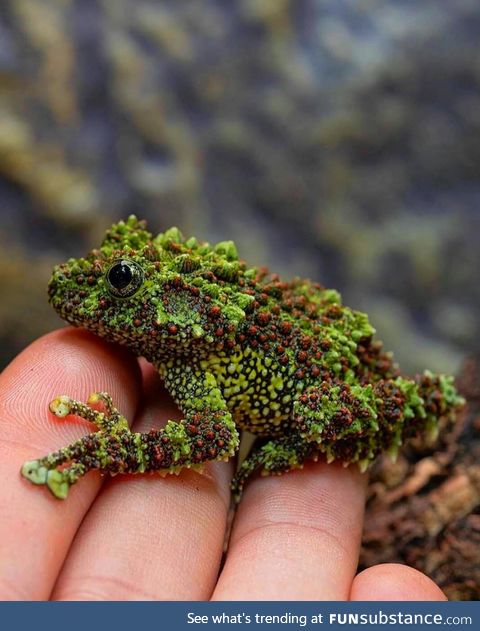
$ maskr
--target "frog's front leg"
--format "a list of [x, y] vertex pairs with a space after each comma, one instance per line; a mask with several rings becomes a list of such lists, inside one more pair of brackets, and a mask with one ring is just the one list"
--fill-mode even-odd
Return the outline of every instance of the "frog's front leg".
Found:
[[[76, 415], [96, 425], [100, 431], [91, 433], [65, 447], [42, 458], [24, 463], [21, 471], [23, 476], [35, 484], [46, 485], [55, 496], [62, 499], [67, 496], [69, 487], [90, 470], [97, 468], [102, 469], [107, 466], [109, 458], [107, 452], [112, 450], [113, 444], [125, 443], [131, 433], [126, 419], [114, 407], [110, 396], [106, 393], [93, 393], [89, 398], [87, 405], [64, 395], [58, 397], [50, 403], [50, 411], [60, 418], [64, 418], [69, 415]], [[96, 410], [89, 406], [99, 403], [103, 404], [107, 413]], [[114, 463], [109, 463], [112, 468]]]
[[89, 400], [90, 405], [102, 401], [107, 413], [99, 412], [84, 404], [64, 396], [56, 398], [51, 405], [51, 409], [60, 419], [71, 413], [97, 424], [98, 431], [91, 433], [68, 446], [43, 458], [25, 463], [21, 474], [35, 484], [45, 484], [55, 496], [61, 499], [66, 498], [70, 486], [88, 471], [95, 469], [108, 474], [146, 472], [173, 473], [185, 468], [199, 466], [208, 461], [227, 459], [238, 449], [238, 434], [231, 416], [213, 377], [209, 372], [203, 375], [189, 373], [168, 382], [176, 387], [172, 389], [186, 418], [180, 421], [168, 421], [164, 428], [144, 433], [130, 432], [127, 421], [114, 407], [109, 396], [105, 393], [93, 394]]
[[302, 468], [306, 459], [316, 452], [315, 445], [304, 440], [299, 434], [292, 434], [279, 438], [273, 439], [258, 447], [254, 447], [252, 453], [245, 459], [233, 479], [231, 487], [234, 501], [239, 503], [245, 484], [254, 472], [259, 470], [263, 476], [274, 475], [280, 475], [294, 469]]

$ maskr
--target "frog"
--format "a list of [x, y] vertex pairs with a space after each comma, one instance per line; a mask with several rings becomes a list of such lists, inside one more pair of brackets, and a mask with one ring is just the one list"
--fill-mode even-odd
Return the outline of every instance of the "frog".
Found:
[[72, 258], [54, 268], [47, 290], [51, 305], [68, 324], [82, 328], [114, 344], [120, 344], [152, 364], [181, 412], [181, 420], [168, 420], [163, 427], [140, 433], [132, 430], [106, 391], [93, 393], [86, 403], [62, 394], [50, 402], [50, 411], [61, 420], [72, 415], [92, 423], [94, 430], [61, 449], [23, 464], [21, 474], [33, 484], [46, 486], [56, 498], [65, 499], [71, 486], [93, 469], [109, 475], [143, 473], [178, 474], [185, 469], [201, 470], [209, 462], [231, 460], [239, 451], [241, 432], [249, 432], [257, 438], [251, 451], [236, 469], [231, 485], [233, 501], [238, 502], [248, 480], [257, 472], [266, 475], [281, 475], [304, 466], [309, 460], [340, 461], [344, 466], [357, 465], [364, 472], [382, 453], [394, 458], [403, 444], [412, 438], [434, 440], [442, 420], [452, 421], [465, 402], [456, 389], [453, 377], [428, 371], [411, 378], [403, 375], [390, 352], [385, 351], [365, 313], [343, 305], [339, 291], [299, 277], [286, 281], [264, 267], [250, 267], [239, 257], [234, 241], [222, 241], [212, 245], [193, 237], [186, 238], [176, 226], [154, 236], [145, 222], [132, 215], [108, 228], [100, 246], [81, 258]]

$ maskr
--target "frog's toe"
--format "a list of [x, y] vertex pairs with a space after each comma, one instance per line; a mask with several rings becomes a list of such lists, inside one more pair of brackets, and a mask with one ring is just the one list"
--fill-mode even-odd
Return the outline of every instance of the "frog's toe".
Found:
[[56, 498], [60, 499], [64, 499], [67, 497], [70, 485], [64, 474], [60, 471], [56, 470], [51, 470], [47, 472], [46, 479], [46, 483], [49, 489]]
[[69, 397], [65, 395], [57, 397], [50, 403], [49, 408], [51, 412], [57, 416], [57, 418], [64, 418], [72, 412], [72, 407], [75, 402]]
[[46, 466], [38, 460], [34, 460], [25, 462], [21, 469], [21, 473], [23, 477], [24, 477], [34, 484], [42, 485], [47, 483], [47, 478], [49, 471]]

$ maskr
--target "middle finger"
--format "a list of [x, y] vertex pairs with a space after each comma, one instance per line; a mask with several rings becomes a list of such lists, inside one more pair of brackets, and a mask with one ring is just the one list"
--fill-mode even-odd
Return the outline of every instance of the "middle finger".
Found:
[[248, 485], [237, 513], [225, 565], [220, 576], [213, 598], [217, 600], [318, 600], [347, 600], [357, 565], [363, 519], [366, 477], [353, 467], [346, 469], [339, 464], [307, 463], [303, 470], [294, 471], [279, 477], [255, 478]]

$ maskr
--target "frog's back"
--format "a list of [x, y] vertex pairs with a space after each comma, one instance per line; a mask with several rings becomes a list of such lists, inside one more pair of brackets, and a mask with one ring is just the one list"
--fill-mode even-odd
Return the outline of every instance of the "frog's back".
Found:
[[213, 371], [238, 425], [254, 433], [271, 436], [286, 433], [292, 424], [294, 403], [300, 394], [311, 386], [323, 384], [343, 384], [368, 383], [393, 376], [395, 372], [390, 356], [382, 351], [382, 345], [371, 340], [374, 330], [369, 323], [367, 316], [342, 305], [337, 291], [325, 289], [322, 285], [301, 279], [286, 282], [262, 269], [244, 290], [254, 298], [247, 311], [247, 317], [239, 326], [233, 347], [210, 354], [204, 365]]

